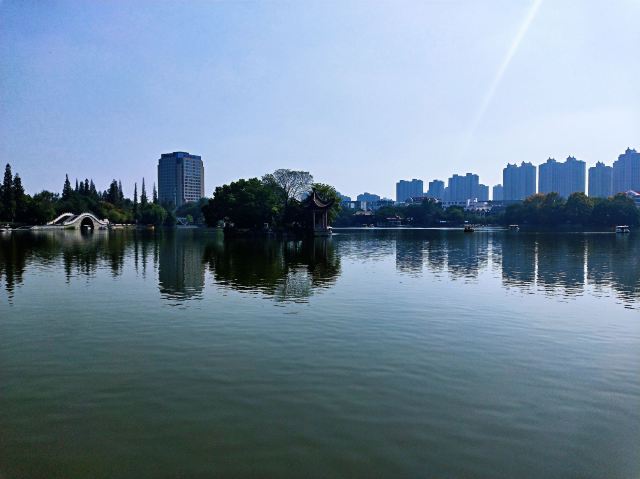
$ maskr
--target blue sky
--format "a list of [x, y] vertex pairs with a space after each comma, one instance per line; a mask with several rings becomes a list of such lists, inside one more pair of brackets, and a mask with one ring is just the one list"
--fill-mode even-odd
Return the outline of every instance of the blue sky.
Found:
[[215, 186], [242, 177], [259, 176], [280, 167], [310, 170], [317, 180], [335, 185], [339, 191], [353, 196], [366, 190], [394, 198], [397, 179], [445, 179], [454, 173], [476, 172], [484, 184], [498, 184], [505, 163], [527, 161], [540, 164], [550, 156], [560, 160], [571, 154], [591, 165], [600, 160], [610, 165], [627, 146], [640, 148], [640, 3], [636, 0], [591, 1], [561, 0], [473, 0], [333, 2], [91, 1], [5, 1], [0, 2], [0, 162], [10, 162], [21, 175], [28, 191], [60, 190], [64, 177], [94, 177], [98, 188], [106, 188], [112, 176], [121, 179], [128, 195], [144, 175], [149, 185], [154, 181], [159, 153], [180, 150], [202, 155], [205, 165], [207, 195]]

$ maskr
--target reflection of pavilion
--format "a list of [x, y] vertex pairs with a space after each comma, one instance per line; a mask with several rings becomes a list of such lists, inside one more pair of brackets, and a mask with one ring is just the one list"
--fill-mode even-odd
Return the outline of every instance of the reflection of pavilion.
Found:
[[184, 236], [178, 233], [171, 234], [160, 239], [159, 254], [159, 284], [161, 293], [172, 299], [188, 299], [199, 294], [203, 291], [205, 279], [205, 267], [203, 261], [203, 257], [205, 246], [203, 241], [199, 241], [191, 236], [187, 236], [186, 231]]
[[281, 301], [303, 301], [317, 290], [329, 287], [333, 284], [340, 273], [340, 260], [333, 247], [333, 240], [329, 238], [320, 238], [289, 241], [271, 240], [241, 239], [236, 238], [231, 241], [225, 240], [221, 242], [209, 244], [205, 253], [206, 261], [218, 284], [239, 291], [251, 293], [259, 292], [273, 297]]

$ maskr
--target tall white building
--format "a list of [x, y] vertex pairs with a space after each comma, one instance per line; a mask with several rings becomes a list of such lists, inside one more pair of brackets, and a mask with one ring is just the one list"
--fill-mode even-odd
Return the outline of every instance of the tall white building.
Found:
[[204, 195], [204, 168], [202, 160], [200, 156], [190, 154], [186, 152], [174, 152], [170, 153], [162, 154], [158, 164], [158, 199], [161, 204], [172, 205], [179, 207], [186, 203], [199, 201]]

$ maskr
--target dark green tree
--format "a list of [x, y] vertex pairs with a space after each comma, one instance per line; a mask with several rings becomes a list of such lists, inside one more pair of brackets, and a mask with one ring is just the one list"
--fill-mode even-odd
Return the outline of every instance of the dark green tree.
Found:
[[138, 212], [138, 200], [137, 187], [137, 183], [134, 183], [134, 187], [133, 206], [133, 214], [134, 220], [137, 220]]
[[564, 217], [567, 222], [574, 225], [587, 225], [591, 222], [594, 205], [592, 199], [588, 198], [583, 192], [577, 192], [570, 195], [564, 207]]
[[5, 169], [4, 177], [1, 190], [2, 202], [2, 213], [5, 220], [13, 221], [15, 217], [16, 206], [15, 201], [15, 197], [13, 183], [13, 178], [10, 164], [7, 163]]
[[154, 181], [152, 195], [152, 200], [153, 204], [158, 204], [158, 196], [156, 186]]
[[265, 223], [272, 223], [274, 218], [280, 213], [281, 199], [276, 189], [271, 185], [264, 183], [256, 177], [248, 180], [243, 179], [216, 188], [213, 198], [201, 208], [206, 222], [209, 226], [215, 226], [220, 221], [224, 221], [228, 224], [233, 224], [236, 228], [249, 229], [262, 229]]
[[142, 181], [140, 203], [143, 208], [148, 204], [148, 200], [145, 187], [145, 181], [143, 177]]
[[341, 199], [340, 195], [334, 187], [330, 185], [321, 183], [313, 183], [312, 188], [322, 200], [328, 203], [332, 201], [332, 205], [329, 211], [328, 216], [329, 224], [333, 223], [338, 215], [341, 209], [340, 203]]
[[14, 177], [13, 184], [14, 197], [15, 205], [15, 217], [18, 221], [23, 222], [25, 218], [27, 210], [27, 204], [28, 198], [24, 190], [21, 180], [20, 176], [16, 173]]
[[[65, 174], [65, 179], [62, 192], [62, 199], [65, 200], [69, 199], [72, 193], [71, 185], [67, 174], [66, 176]], [[76, 192], [77, 190], [77, 179], [76, 181]]]
[[163, 225], [167, 217], [167, 211], [159, 205], [156, 205], [147, 203], [145, 206], [141, 204], [140, 209], [140, 222], [144, 224], [160, 226]]
[[116, 204], [121, 207], [124, 201], [124, 195], [122, 187], [121, 181], [118, 181], [118, 192]]

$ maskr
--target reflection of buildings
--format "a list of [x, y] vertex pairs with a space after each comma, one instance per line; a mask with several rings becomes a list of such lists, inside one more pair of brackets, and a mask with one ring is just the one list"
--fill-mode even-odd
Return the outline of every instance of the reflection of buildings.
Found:
[[453, 235], [447, 239], [447, 257], [448, 271], [452, 276], [474, 278], [478, 276], [480, 270], [485, 268], [488, 263], [488, 235], [484, 234], [475, 234], [471, 235], [460, 234]]
[[519, 286], [532, 286], [535, 282], [536, 260], [536, 241], [531, 237], [520, 235], [511, 236], [501, 242], [501, 249], [502, 277], [504, 285]]
[[193, 237], [190, 231], [180, 231], [182, 232], [171, 233], [166, 237], [160, 238], [159, 251], [159, 284], [161, 292], [169, 298], [182, 299], [187, 299], [202, 293], [205, 280], [205, 266], [203, 260], [205, 245], [203, 241]]
[[537, 283], [546, 289], [553, 289], [561, 287], [568, 291], [579, 292], [584, 288], [585, 276], [585, 240], [571, 235], [542, 235], [538, 238], [537, 259]]
[[589, 238], [588, 243], [587, 275], [588, 281], [599, 289], [610, 287], [616, 291], [623, 300], [630, 303], [637, 302], [640, 298], [640, 242], [628, 237], [603, 235]]
[[424, 242], [416, 240], [404, 240], [399, 237], [396, 241], [396, 270], [406, 273], [420, 274], [422, 272], [424, 259]]

